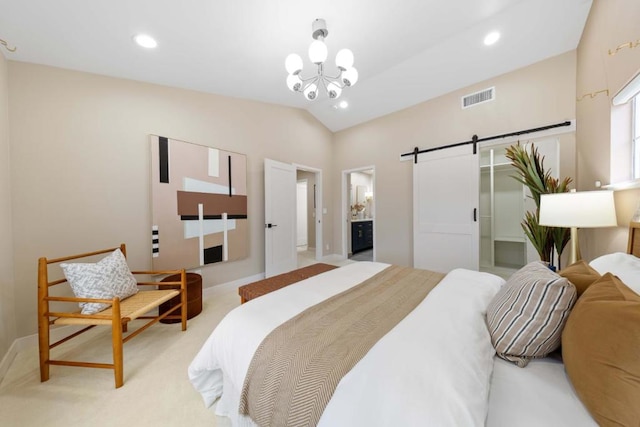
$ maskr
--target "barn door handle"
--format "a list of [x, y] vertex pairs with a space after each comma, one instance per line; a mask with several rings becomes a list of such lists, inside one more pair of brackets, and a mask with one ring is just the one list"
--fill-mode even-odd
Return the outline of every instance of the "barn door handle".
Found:
[[473, 218], [474, 222], [477, 222], [477, 208], [474, 208], [473, 211]]

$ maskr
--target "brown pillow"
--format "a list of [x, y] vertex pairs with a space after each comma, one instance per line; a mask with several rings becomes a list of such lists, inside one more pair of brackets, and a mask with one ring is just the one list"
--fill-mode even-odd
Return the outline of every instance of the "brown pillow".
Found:
[[589, 287], [579, 299], [572, 311], [566, 324], [562, 336], [562, 352], [566, 371], [578, 395], [596, 421], [602, 426], [616, 425], [637, 426], [640, 419], [640, 297], [615, 276], [608, 273]]
[[576, 288], [578, 297], [594, 282], [602, 277], [597, 271], [587, 264], [584, 260], [581, 260], [559, 271], [559, 275], [568, 279]]

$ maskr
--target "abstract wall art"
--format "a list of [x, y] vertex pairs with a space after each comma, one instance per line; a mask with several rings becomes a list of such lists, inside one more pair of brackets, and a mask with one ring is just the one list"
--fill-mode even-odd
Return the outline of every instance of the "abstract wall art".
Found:
[[247, 188], [246, 184], [247, 164], [245, 155], [159, 136], [151, 135], [152, 257], [154, 270], [189, 268], [247, 258], [248, 250]]

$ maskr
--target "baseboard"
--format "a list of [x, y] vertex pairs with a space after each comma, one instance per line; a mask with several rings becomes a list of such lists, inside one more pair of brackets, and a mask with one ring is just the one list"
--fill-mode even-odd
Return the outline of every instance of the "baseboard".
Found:
[[[0, 364], [0, 383], [1, 383], [16, 356], [23, 351], [38, 347], [38, 335], [36, 334], [18, 338], [14, 341]], [[59, 340], [81, 329], [81, 326], [63, 326], [50, 330], [50, 338], [51, 342]]]

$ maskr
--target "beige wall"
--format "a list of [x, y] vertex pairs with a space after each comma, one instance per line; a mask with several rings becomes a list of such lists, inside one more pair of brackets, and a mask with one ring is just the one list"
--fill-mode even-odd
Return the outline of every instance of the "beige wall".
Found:
[[[594, 0], [578, 49], [577, 76], [577, 95], [581, 100], [577, 102], [577, 162], [578, 190], [595, 190], [595, 181], [599, 180], [604, 184], [609, 183], [612, 172], [610, 163], [611, 157], [610, 144], [612, 131], [617, 131], [611, 127], [611, 99], [629, 79], [633, 77], [640, 69], [640, 47], [620, 49], [615, 55], [609, 55], [608, 51], [628, 42], [637, 42], [640, 38], [640, 2], [633, 0]], [[628, 224], [640, 200], [640, 190], [616, 191], [615, 197], [619, 228], [580, 231], [582, 256], [586, 259], [591, 259], [597, 256], [615, 251], [626, 251]], [[609, 89], [609, 95], [599, 94], [592, 98], [582, 96]]]
[[[16, 295], [17, 333], [21, 336], [36, 333], [36, 261], [39, 256], [53, 257], [93, 250], [126, 242], [131, 268], [147, 268], [151, 266], [150, 237], [151, 223], [150, 200], [150, 133], [247, 154], [250, 238], [249, 259], [202, 268], [205, 287], [228, 282], [264, 272], [264, 226], [263, 159], [268, 158], [290, 163], [295, 162], [323, 170], [326, 178], [331, 176], [331, 148], [332, 134], [306, 111], [254, 102], [18, 62], [9, 62], [9, 116], [12, 172], [13, 218]], [[331, 186], [324, 182], [324, 206], [331, 212]], [[332, 230], [329, 221], [324, 228], [326, 242], [331, 243]]]
[[[334, 161], [333, 188], [340, 188], [341, 171], [371, 165], [376, 167], [375, 210], [376, 214], [375, 227], [377, 260], [402, 265], [412, 265], [412, 162], [399, 162], [399, 154], [412, 151], [415, 146], [425, 148], [466, 141], [476, 133], [480, 138], [559, 122], [575, 118], [575, 85], [576, 52], [572, 51], [556, 57], [440, 97], [404, 110], [340, 132], [335, 135], [333, 157]], [[561, 176], [575, 176], [575, 136], [571, 133], [561, 137]], [[496, 101], [461, 110], [459, 97], [492, 86], [496, 86]], [[340, 224], [340, 209], [334, 209], [334, 224]], [[334, 206], [340, 206], [340, 193], [334, 190]], [[340, 242], [340, 227], [335, 227], [334, 242]], [[445, 181], [433, 185], [448, 185]]]
[[6, 59], [0, 53], [0, 362], [16, 337], [16, 325], [14, 298], [13, 250], [11, 203], [10, 170], [9, 128], [8, 105], [8, 68]]

